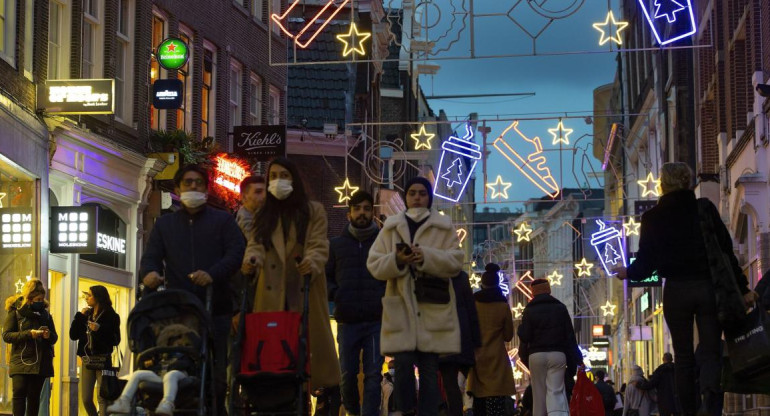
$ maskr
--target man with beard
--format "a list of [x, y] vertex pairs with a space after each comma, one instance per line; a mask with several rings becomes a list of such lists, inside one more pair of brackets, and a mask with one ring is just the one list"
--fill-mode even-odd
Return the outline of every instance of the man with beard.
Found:
[[[347, 215], [350, 222], [339, 237], [330, 240], [330, 251], [326, 272], [330, 300], [335, 301], [333, 314], [338, 324], [337, 339], [339, 347], [339, 357], [342, 374], [341, 389], [343, 405], [349, 415], [377, 416], [379, 412], [381, 397], [380, 387], [383, 358], [380, 353], [380, 338], [382, 311], [381, 299], [385, 292], [386, 282], [375, 279], [367, 269], [366, 264], [370, 249], [380, 230], [373, 221], [373, 197], [364, 191], [357, 191], [349, 201], [349, 210]], [[358, 378], [360, 356], [363, 361], [364, 382], [363, 405], [359, 405]]]

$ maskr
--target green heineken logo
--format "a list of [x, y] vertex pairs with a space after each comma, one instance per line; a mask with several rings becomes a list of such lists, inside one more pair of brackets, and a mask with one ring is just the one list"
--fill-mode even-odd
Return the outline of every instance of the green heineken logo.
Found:
[[181, 39], [175, 38], [167, 38], [157, 47], [157, 58], [160, 65], [164, 68], [170, 70], [175, 70], [180, 68], [185, 65], [189, 57], [189, 50], [187, 45]]

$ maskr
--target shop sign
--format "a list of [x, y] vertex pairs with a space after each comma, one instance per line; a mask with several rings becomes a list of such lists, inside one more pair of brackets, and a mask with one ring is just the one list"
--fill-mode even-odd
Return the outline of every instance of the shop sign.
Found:
[[78, 80], [46, 80], [44, 86], [44, 93], [39, 97], [44, 111], [54, 114], [114, 114], [114, 79], [80, 79]]
[[158, 45], [156, 54], [159, 64], [164, 68], [170, 70], [176, 70], [182, 67], [187, 63], [189, 56], [189, 51], [188, 46], [185, 42], [178, 38], [171, 37], [166, 39]]
[[96, 240], [97, 250], [96, 254], [84, 254], [80, 256], [80, 259], [121, 269], [125, 269], [126, 265], [127, 242], [126, 237], [127, 227], [124, 221], [108, 207], [89, 203], [83, 206], [89, 206], [98, 207], [97, 236]]
[[100, 250], [104, 250], [120, 254], [125, 254], [126, 252], [125, 248], [126, 244], [126, 240], [118, 237], [115, 237], [100, 233], [98, 233], [97, 238], [97, 248]]
[[233, 131], [234, 139], [234, 153], [243, 158], [258, 161], [266, 162], [276, 157], [281, 157], [286, 155], [286, 125], [272, 125], [270, 126], [235, 126]]
[[0, 253], [26, 251], [32, 249], [34, 229], [33, 212], [32, 208], [4, 208], [0, 210]]
[[244, 163], [237, 159], [231, 158], [225, 154], [221, 154], [216, 157], [216, 166], [214, 170], [214, 181], [217, 185], [221, 186], [231, 192], [236, 194], [240, 194], [240, 184], [245, 178], [249, 176], [249, 172], [248, 168]]
[[[628, 288], [639, 287], [649, 287], [662, 286], [662, 279], [659, 275], [657, 271], [654, 271], [652, 275], [646, 279], [640, 281], [636, 281], [626, 280]], [[635, 261], [635, 257], [632, 256], [629, 261], [629, 264], [631, 264]]]
[[55, 253], [69, 253], [92, 254], [97, 253], [97, 239], [98, 235], [97, 226], [98, 206], [71, 206], [69, 207], [51, 207], [52, 222], [51, 227], [51, 243], [50, 252]]
[[176, 109], [180, 108], [184, 99], [184, 86], [182, 81], [177, 79], [158, 79], [153, 84], [153, 106], [157, 109]]

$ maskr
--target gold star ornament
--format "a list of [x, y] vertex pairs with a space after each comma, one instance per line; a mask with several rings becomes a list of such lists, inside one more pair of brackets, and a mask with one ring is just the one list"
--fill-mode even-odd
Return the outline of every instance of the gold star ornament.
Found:
[[343, 56], [346, 57], [351, 54], [358, 54], [365, 57], [366, 52], [363, 43], [372, 36], [370, 32], [359, 32], [355, 23], [352, 23], [349, 31], [347, 34], [340, 34], [336, 36], [338, 40], [344, 44]]
[[516, 319], [521, 318], [522, 315], [525, 308], [526, 307], [522, 305], [521, 302], [518, 302], [516, 306], [512, 308], [512, 310]]
[[[598, 45], [603, 45], [610, 41], [615, 43], [618, 45], [622, 45], [621, 32], [630, 24], [625, 21], [616, 21], [613, 12], [609, 11], [604, 22], [602, 23], [594, 23], [593, 26], [597, 31], [601, 32], [601, 37]], [[615, 34], [611, 35], [613, 26]]]
[[571, 129], [565, 128], [563, 122], [560, 120], [556, 128], [548, 129], [548, 131], [553, 137], [553, 145], [560, 143], [567, 145], [569, 145], [569, 136], [575, 129]]
[[603, 316], [614, 316], [615, 314], [616, 305], [611, 304], [609, 300], [608, 300], [604, 306], [600, 306], [603, 312]]
[[561, 284], [561, 280], [564, 276], [557, 271], [553, 271], [550, 275], [547, 276], [547, 280], [548, 279], [551, 286], [560, 286]]
[[342, 186], [333, 188], [338, 192], [339, 196], [338, 202], [343, 203], [346, 201], [350, 200], [353, 195], [359, 190], [359, 187], [350, 186], [349, 179], [346, 178]]
[[432, 150], [431, 141], [435, 136], [435, 134], [427, 132], [425, 124], [423, 124], [420, 129], [418, 133], [411, 134], [411, 138], [415, 141], [415, 150], [419, 150], [423, 148], [427, 150]]
[[490, 189], [492, 192], [491, 198], [497, 198], [499, 197], [504, 199], [508, 199], [508, 190], [512, 185], [512, 183], [503, 181], [501, 175], [497, 175], [496, 182], [486, 184], [486, 187]]
[[638, 180], [637, 182], [642, 188], [642, 197], [645, 197], [649, 195], [652, 195], [658, 198], [662, 192], [661, 187], [661, 183], [660, 179], [655, 179], [651, 171], [644, 180]]
[[634, 218], [635, 217], [630, 217], [628, 222], [624, 223], [623, 226], [625, 230], [625, 234], [626, 236], [635, 235], [639, 235], [639, 231], [641, 224], [636, 222]]
[[584, 257], [579, 264], [575, 264], [575, 268], [579, 269], [578, 270], [578, 277], [583, 276], [591, 276], [591, 268], [593, 268], [593, 263], [588, 263]]
[[533, 231], [533, 229], [529, 228], [529, 227], [526, 222], [523, 222], [517, 229], [513, 230], [517, 237], [517, 242], [526, 241], [531, 241], [530, 239], [530, 235]]

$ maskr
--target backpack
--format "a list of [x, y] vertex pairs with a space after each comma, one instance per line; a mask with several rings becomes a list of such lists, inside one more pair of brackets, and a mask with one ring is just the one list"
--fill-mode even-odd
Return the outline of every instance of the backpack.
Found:
[[255, 375], [260, 373], [283, 374], [297, 372], [300, 331], [302, 315], [296, 312], [284, 311], [286, 312], [264, 312], [247, 314], [245, 320], [245, 334], [242, 346], [240, 375]]

